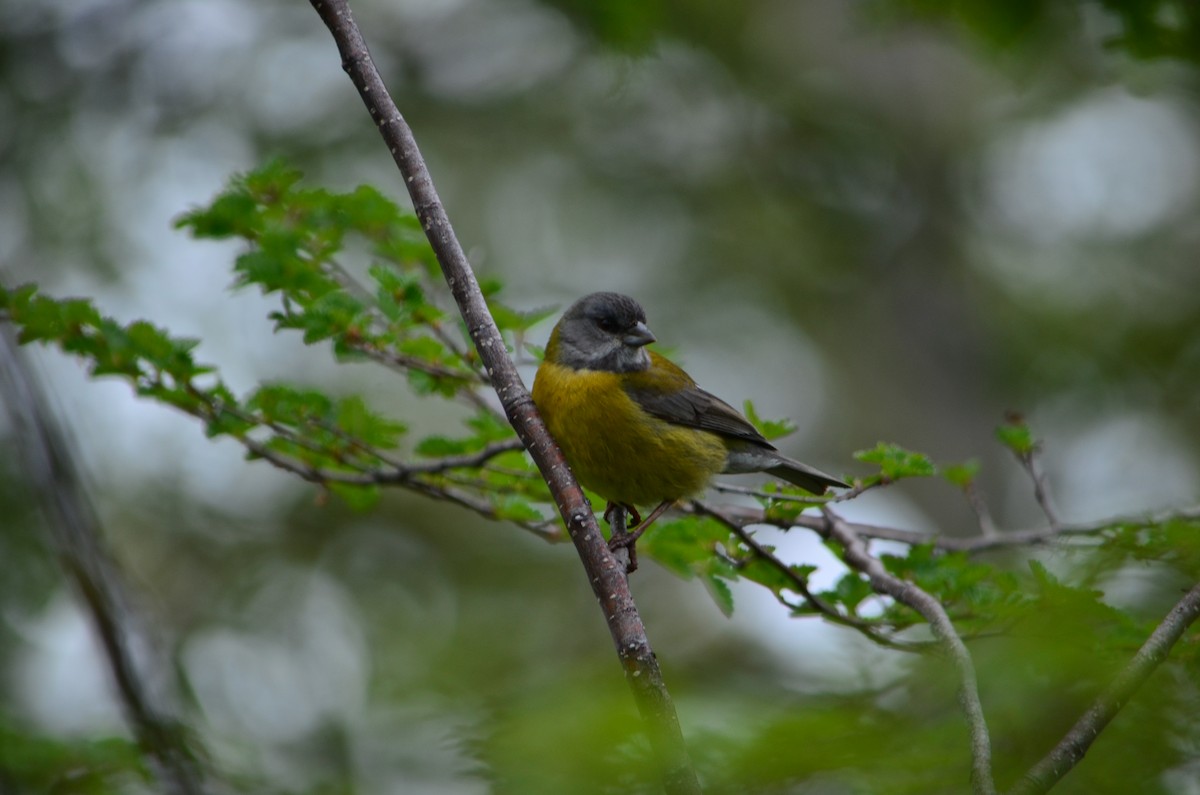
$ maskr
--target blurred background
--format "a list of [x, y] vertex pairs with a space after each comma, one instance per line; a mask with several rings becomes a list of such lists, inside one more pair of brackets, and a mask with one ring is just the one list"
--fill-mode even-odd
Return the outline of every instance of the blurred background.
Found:
[[[508, 303], [524, 309], [565, 305], [591, 290], [614, 289], [639, 298], [661, 343], [710, 391], [798, 426], [781, 447], [828, 472], [865, 473], [851, 453], [888, 440], [948, 462], [979, 458], [982, 490], [1004, 529], [1041, 522], [1027, 478], [992, 438], [1005, 410], [1020, 410], [1045, 440], [1045, 464], [1065, 520], [1083, 521], [1195, 503], [1200, 449], [1200, 93], [1200, 12], [1189, 2], [946, 3], [927, 0], [589, 3], [581, 0], [357, 0], [354, 12], [397, 102], [413, 127], [459, 237], [481, 275], [504, 281]], [[27, 351], [72, 439], [139, 616], [181, 684], [184, 715], [231, 790], [304, 792], [565, 792], [574, 775], [614, 780], [595, 756], [559, 753], [613, 737], [610, 757], [637, 761], [645, 752], [619, 729], [636, 721], [602, 621], [572, 552], [448, 507], [395, 493], [371, 514], [354, 514], [266, 465], [247, 463], [234, 443], [208, 441], [192, 419], [135, 399], [124, 385], [89, 380], [79, 364], [52, 351]], [[409, 395], [402, 379], [271, 333], [268, 300], [229, 291], [233, 246], [194, 242], [171, 227], [175, 216], [210, 199], [231, 175], [282, 155], [331, 190], [368, 182], [406, 202], [405, 188], [310, 5], [296, 0], [0, 0], [0, 264], [6, 284], [37, 281], [48, 294], [93, 296], [105, 313], [203, 339], [198, 359], [216, 364], [237, 390], [274, 378], [363, 394], [420, 430], [454, 429], [460, 417], [445, 404]], [[907, 684], [910, 662], [812, 620], [788, 620], [769, 595], [738, 589], [735, 616], [725, 619], [702, 590], [646, 564], [633, 584], [690, 737], [752, 735], [756, 720], [818, 704], [829, 745], [789, 762], [810, 787], [766, 792], [868, 792], [821, 776], [822, 761], [856, 743], [874, 753], [851, 716], [830, 703]], [[50, 553], [5, 425], [0, 428], [0, 706], [10, 732], [72, 741], [126, 733], [85, 617]], [[974, 516], [951, 486], [930, 481], [888, 489], [846, 508], [851, 517], [950, 534], [974, 533]], [[819, 563], [818, 585], [840, 573], [819, 541], [798, 533], [770, 536], [793, 560]], [[943, 681], [922, 697], [945, 705], [938, 754], [966, 757], [950, 686]], [[1152, 791], [1200, 793], [1196, 768], [1157, 759]], [[1161, 615], [1161, 593], [1135, 577], [1128, 596]], [[1102, 768], [1077, 791], [1106, 790]], [[544, 344], [548, 322], [529, 341]]]

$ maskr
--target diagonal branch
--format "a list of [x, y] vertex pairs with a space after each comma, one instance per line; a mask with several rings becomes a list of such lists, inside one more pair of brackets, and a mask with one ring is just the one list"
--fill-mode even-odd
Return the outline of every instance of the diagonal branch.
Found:
[[1188, 627], [1200, 617], [1200, 583], [1189, 591], [1172, 609], [1126, 666], [1054, 748], [1025, 774], [1008, 795], [1039, 795], [1046, 792], [1081, 761], [1093, 742], [1146, 680], [1166, 658]]
[[154, 762], [155, 774], [164, 792], [174, 795], [196, 795], [205, 791], [203, 775], [185, 735], [149, 687], [133, 656], [131, 618], [122, 588], [103, 541], [99, 519], [85, 493], [67, 443], [52, 416], [34, 378], [20, 356], [10, 328], [0, 329], [0, 394], [11, 418], [24, 471], [43, 509], [57, 556], [81, 597], [98, 636], [126, 718], [139, 745]]
[[388, 93], [345, 0], [309, 0], [336, 40], [343, 66], [359, 92], [403, 176], [418, 218], [424, 229], [481, 360], [511, 424], [520, 436], [549, 486], [605, 616], [630, 687], [645, 722], [669, 793], [696, 793], [701, 790], [689, 758], [675, 711], [654, 656], [623, 569], [611, 554], [586, 499], [541, 420], [510, 357], [463, 250], [456, 237], [411, 130]]
[[975, 514], [980, 531], [984, 539], [995, 539], [1001, 534], [993, 518], [987, 503], [977, 483], [972, 479], [963, 488], [963, 494], [971, 510]]
[[914, 583], [900, 579], [888, 572], [880, 561], [869, 553], [866, 545], [851, 526], [828, 508], [823, 508], [824, 525], [822, 535], [837, 542], [843, 549], [846, 562], [868, 576], [872, 586], [877, 592], [886, 594], [917, 611], [929, 622], [932, 631], [957, 670], [959, 681], [959, 701], [967, 720], [971, 739], [972, 783], [975, 795], [996, 795], [992, 772], [990, 739], [979, 695], [975, 670], [968, 650], [958, 634], [940, 602]]
[[[1035, 500], [1045, 516], [1051, 528], [1057, 530], [1061, 525], [1061, 521], [1051, 495], [1048, 480], [1042, 465], [1041, 457], [1042, 447], [1040, 440], [1035, 440], [1027, 446], [1010, 448], [1017, 459], [1031, 479], [1034, 491]], [[1020, 418], [1015, 416], [1011, 419], [1021, 422]]]

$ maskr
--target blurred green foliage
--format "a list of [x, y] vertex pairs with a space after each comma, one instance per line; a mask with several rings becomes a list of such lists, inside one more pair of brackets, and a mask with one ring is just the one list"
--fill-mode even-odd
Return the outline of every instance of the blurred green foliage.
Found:
[[[1030, 423], [991, 428], [1004, 410], [1021, 406], [1045, 435], [1051, 485], [1085, 482], [1087, 518], [1142, 512], [1174, 477], [1194, 500], [1200, 409], [1200, 292], [1193, 190], [1173, 194], [1149, 226], [1064, 223], [1061, 208], [1149, 207], [1144, 175], [1188, 183], [1195, 145], [1163, 147], [1161, 109], [1177, 110], [1175, 131], [1195, 131], [1199, 14], [1184, 2], [581, 3], [398, 4], [363, 0], [354, 6], [427, 153], [458, 229], [492, 294], [502, 275], [508, 303], [491, 302], [518, 357], [541, 307], [596, 289], [637, 285], [665, 323], [737, 337], [739, 357], [770, 376], [786, 370], [769, 338], [749, 343], [737, 320], [761, 315], [785, 343], [811, 342], [821, 358], [793, 380], [745, 387], [786, 392], [806, 444], [837, 467], [848, 450], [868, 448], [859, 487], [921, 509], [920, 526], [963, 536], [975, 531], [959, 488], [987, 493], [1003, 528], [1043, 523], [1012, 455], [1035, 452]], [[249, 512], [211, 480], [187, 489], [188, 469], [99, 493], [116, 556], [156, 622], [187, 694], [184, 710], [228, 789], [251, 792], [650, 792], [646, 748], [590, 593], [566, 548], [390, 486], [405, 485], [541, 531], [555, 525], [542, 487], [520, 450], [504, 450], [481, 466], [434, 471], [440, 460], [480, 453], [512, 436], [478, 397], [488, 390], [412, 218], [390, 205], [401, 186], [379, 172], [380, 145], [305, 4], [159, 4], [4, 2], [0, 153], [0, 259], [41, 289], [7, 287], [3, 311], [27, 337], [57, 344], [151, 399], [199, 416], [215, 440], [250, 442], [327, 485], [318, 492], [261, 490]], [[647, 535], [635, 588], [709, 792], [965, 792], [966, 742], [949, 667], [935, 656], [882, 650], [842, 626], [808, 641], [817, 611], [795, 591], [798, 579], [843, 616], [914, 646], [930, 639], [915, 613], [878, 597], [863, 576], [787, 547], [808, 531], [755, 535], [776, 566], [711, 518], [683, 517]], [[893, 573], [911, 578], [945, 602], [976, 659], [1002, 790], [1057, 741], [1200, 572], [1196, 519], [1119, 520], [1068, 543], [945, 555], [926, 544], [873, 546]], [[67, 655], [44, 634], [62, 584], [15, 458], [0, 459], [1, 669], [0, 791], [138, 791], [144, 780], [137, 749], [105, 727], [80, 738], [48, 728], [32, 669]], [[237, 357], [209, 341], [243, 327], [196, 330], [155, 275], [187, 257], [131, 224], [211, 191], [213, 178], [283, 151], [334, 190], [305, 188], [282, 162], [248, 175], [182, 222], [195, 237], [236, 241], [235, 284], [270, 294], [274, 328], [335, 353], [339, 375], [322, 383], [315, 366], [235, 390]], [[1200, 780], [1200, 656], [1191, 632], [1055, 792], [1188, 794]], [[1133, 415], [1175, 447], [1065, 449]], [[1122, 115], [1093, 117], [1121, 179], [1095, 187], [1079, 114], [1119, 100]], [[769, 485], [752, 501], [780, 526], [812, 503]], [[118, 414], [87, 384], [76, 426], [155, 416]], [[1073, 180], [1065, 198], [1035, 181], [1002, 203], [999, 190], [1056, 167]], [[759, 631], [749, 581], [796, 621]], [[365, 360], [405, 373], [374, 392], [346, 374]], [[332, 700], [345, 706], [300, 718], [343, 679], [366, 684]], [[114, 444], [89, 458], [97, 469], [122, 470], [130, 455]], [[1049, 160], [1022, 161], [1054, 132], [1070, 141]], [[715, 336], [674, 342], [693, 357]], [[1106, 461], [1126, 491], [1095, 475]], [[824, 384], [828, 397], [798, 389], [800, 381]], [[125, 429], [139, 445], [172, 444]], [[367, 177], [380, 188], [344, 189]]]
[[9, 716], [0, 715], [0, 791], [16, 793], [68, 793], [80, 795], [107, 795], [114, 792], [136, 791], [150, 781], [141, 753], [135, 744], [125, 739], [113, 738], [64, 742], [61, 738], [34, 735], [11, 720]]
[[[385, 485], [398, 486], [554, 537], [550, 496], [507, 425], [483, 397], [487, 382], [462, 328], [438, 303], [448, 299], [412, 218], [368, 187], [342, 194], [302, 187], [297, 171], [276, 162], [236, 179], [208, 206], [185, 214], [179, 224], [198, 237], [238, 237], [246, 249], [234, 261], [235, 288], [256, 287], [280, 301], [271, 315], [277, 331], [299, 331], [307, 345], [327, 344], [343, 362], [366, 359], [404, 371], [415, 393], [464, 401], [473, 408], [465, 436], [431, 435], [408, 441], [409, 423], [374, 411], [360, 395], [331, 396], [317, 389], [273, 382], [239, 399], [222, 381], [217, 368], [194, 361], [195, 340], [177, 338], [145, 321], [120, 322], [104, 316], [86, 299], [52, 300], [32, 286], [0, 289], [0, 316], [17, 328], [21, 341], [53, 344], [88, 363], [93, 377], [121, 377], [139, 394], [200, 418], [209, 436], [235, 438], [253, 459], [264, 459], [337, 494], [358, 511], [375, 506]], [[1008, 651], [981, 654], [984, 691], [1015, 681], [1064, 694], [1056, 715], [1067, 721], [1127, 662], [1154, 623], [1109, 604], [1096, 579], [1131, 564], [1168, 566], [1191, 580], [1200, 575], [1200, 520], [1176, 518], [1095, 526], [1090, 544], [1060, 547], [1071, 560], [1062, 576], [1034, 557], [1021, 566], [915, 542], [880, 556], [888, 571], [936, 596], [964, 636]], [[902, 663], [903, 674], [884, 692], [846, 697], [823, 695], [821, 707], [796, 699], [802, 717], [749, 706], [727, 734], [709, 729], [696, 736], [697, 764], [714, 792], [779, 791], [824, 779], [869, 792], [950, 792], [967, 773], [966, 749], [944, 665], [936, 656], [920, 655]], [[647, 753], [627, 709], [570, 684], [554, 685], [536, 678], [537, 694], [478, 721], [469, 753], [477, 755], [497, 792], [651, 791]], [[920, 615], [876, 592], [865, 575], [848, 570], [827, 589], [808, 588], [815, 566], [787, 563], [745, 529], [714, 516], [692, 516], [661, 524], [641, 542], [643, 553], [682, 578], [699, 578], [726, 617], [735, 611], [734, 585], [741, 580], [763, 587], [794, 617], [822, 615], [895, 648], [932, 649]], [[95, 791], [114, 775], [100, 750], [121, 751], [117, 773], [138, 759], [126, 745], [100, 744], [90, 757], [49, 741], [22, 740], [5, 766], [20, 781], [56, 775], [68, 757], [85, 772], [72, 792]], [[978, 464], [940, 468], [925, 455], [883, 442], [854, 456], [880, 472], [857, 479], [856, 493], [938, 473], [963, 489], [978, 475]], [[1011, 780], [1030, 762], [1028, 737], [1048, 717], [1033, 703], [993, 721], [1001, 780]], [[757, 495], [764, 521], [786, 528], [816, 501], [788, 486]], [[1039, 446], [1027, 424], [1016, 418], [997, 429], [998, 440], [1024, 459]], [[522, 313], [499, 304], [494, 284], [489, 299], [514, 350], [518, 334], [546, 313]], [[682, 713], [722, 700], [720, 690], [683, 688]], [[370, 241], [366, 264], [353, 265], [345, 243], [352, 233]], [[556, 744], [589, 752], [526, 757], [553, 737]], [[748, 415], [774, 437], [790, 430], [789, 424], [764, 420], [747, 404]], [[1197, 662], [1191, 648], [1165, 666], [1182, 672]], [[1186, 734], [1187, 716], [1163, 714], [1160, 721]], [[1154, 758], [1156, 766], [1182, 764], [1182, 750]], [[1186, 685], [1173, 698], [1196, 700], [1194, 688]], [[365, 285], [351, 274], [356, 267], [368, 275]]]

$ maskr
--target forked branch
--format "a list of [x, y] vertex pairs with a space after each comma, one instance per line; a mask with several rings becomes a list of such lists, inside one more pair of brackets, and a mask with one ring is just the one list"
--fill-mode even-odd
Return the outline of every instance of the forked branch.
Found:
[[975, 795], [994, 795], [996, 791], [992, 772], [990, 739], [979, 695], [976, 674], [969, 652], [954, 627], [941, 603], [914, 583], [899, 578], [888, 572], [879, 559], [871, 555], [866, 545], [850, 525], [828, 508], [823, 508], [824, 527], [817, 531], [842, 546], [847, 564], [868, 576], [872, 586], [877, 592], [886, 594], [917, 611], [929, 622], [932, 631], [956, 669], [959, 680], [959, 701], [967, 720], [971, 739], [972, 783]]

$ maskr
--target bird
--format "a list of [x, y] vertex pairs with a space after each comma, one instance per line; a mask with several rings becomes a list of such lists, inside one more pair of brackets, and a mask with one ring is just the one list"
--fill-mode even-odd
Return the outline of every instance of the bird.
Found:
[[[607, 500], [606, 520], [618, 506], [627, 510], [635, 525], [621, 539], [614, 535], [609, 544], [631, 545], [658, 517], [678, 501], [701, 493], [715, 475], [765, 472], [815, 494], [824, 494], [829, 487], [849, 488], [842, 480], [781, 454], [739, 411], [701, 387], [679, 366], [646, 346], [658, 340], [647, 325], [645, 310], [634, 298], [614, 292], [596, 292], [580, 298], [564, 312], [552, 331], [533, 381], [532, 400], [579, 483]], [[656, 506], [643, 521], [637, 507]]]

